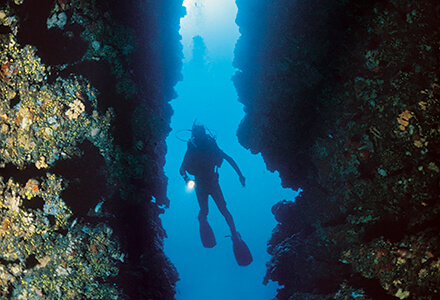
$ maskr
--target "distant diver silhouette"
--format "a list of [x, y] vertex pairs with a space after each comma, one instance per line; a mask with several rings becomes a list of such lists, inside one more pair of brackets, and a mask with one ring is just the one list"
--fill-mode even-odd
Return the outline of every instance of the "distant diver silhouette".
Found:
[[[187, 143], [187, 149], [181, 166], [179, 172], [187, 184], [195, 184], [195, 188], [200, 210], [198, 217], [200, 228], [200, 234], [203, 246], [209, 248], [215, 247], [216, 243], [215, 236], [207, 220], [208, 210], [208, 199], [211, 195], [219, 210], [224, 217], [230, 229], [234, 253], [237, 263], [241, 266], [247, 266], [252, 262], [253, 258], [247, 246], [237, 231], [231, 214], [227, 208], [226, 202], [219, 184], [219, 178], [218, 169], [221, 165], [224, 159], [229, 163], [238, 174], [240, 183], [245, 187], [245, 178], [234, 160], [219, 148], [213, 136], [206, 133], [206, 128], [202, 125], [198, 125], [194, 122], [191, 132], [191, 137]], [[190, 179], [187, 173], [193, 175], [195, 179], [194, 181]]]

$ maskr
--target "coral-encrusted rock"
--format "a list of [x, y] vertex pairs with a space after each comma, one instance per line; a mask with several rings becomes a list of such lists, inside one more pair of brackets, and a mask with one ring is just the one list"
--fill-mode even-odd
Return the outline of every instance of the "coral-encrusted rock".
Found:
[[[281, 202], [272, 209], [278, 224], [269, 243], [268, 251], [273, 256], [268, 266], [267, 280], [275, 280], [285, 286], [279, 292], [279, 300], [300, 295], [306, 299], [318, 295], [338, 299], [349, 290], [368, 298], [434, 299], [439, 298], [437, 266], [438, 221], [440, 217], [440, 175], [440, 134], [438, 118], [440, 114], [439, 52], [440, 26], [440, 4], [436, 2], [415, 2], [406, 0], [380, 1], [277, 1], [267, 3], [238, 1], [239, 14], [237, 18], [242, 35], [236, 48], [235, 65], [239, 70], [234, 78], [240, 100], [245, 106], [246, 115], [238, 131], [239, 141], [254, 153], [261, 152], [269, 169], [279, 171], [285, 186], [304, 190], [294, 202]], [[313, 279], [330, 278], [327, 285], [313, 284]], [[332, 269], [342, 261], [352, 268]], [[265, 19], [265, 28], [254, 22]], [[331, 278], [325, 266], [335, 273]]]
[[389, 241], [385, 241], [381, 238], [353, 249], [348, 250], [343, 254], [342, 259], [344, 262], [352, 265], [354, 270], [366, 277], [378, 279], [382, 287], [390, 293], [401, 299], [407, 298], [428, 299], [432, 295], [437, 294], [440, 284], [440, 258], [439, 254], [440, 242], [438, 236], [429, 231], [424, 231], [415, 235], [407, 236], [398, 242], [393, 243]]
[[[101, 1], [66, 0], [38, 1], [7, 0], [0, 3], [0, 282], [0, 299], [34, 299], [38, 298], [65, 299], [174, 299], [177, 272], [163, 252], [164, 231], [159, 217], [168, 201], [166, 194], [166, 178], [163, 171], [171, 111], [169, 102], [175, 95], [173, 87], [179, 78], [181, 53], [178, 30], [182, 9], [180, 0], [156, 1], [131, 0], [122, 2], [117, 0]], [[47, 171], [57, 175], [58, 181], [42, 179]], [[136, 107], [146, 108], [134, 113]]]

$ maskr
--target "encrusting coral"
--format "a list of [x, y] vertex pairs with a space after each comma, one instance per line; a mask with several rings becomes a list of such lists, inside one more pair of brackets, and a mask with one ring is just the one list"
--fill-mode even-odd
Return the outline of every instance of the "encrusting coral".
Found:
[[[52, 174], [48, 173], [46, 177], [39, 180], [31, 179], [23, 186], [10, 179], [6, 182], [0, 176], [0, 207], [2, 211], [0, 218], [0, 257], [2, 261], [0, 265], [0, 296], [8, 295], [9, 288], [13, 287], [11, 299], [32, 299], [40, 297], [44, 299], [69, 299], [83, 297], [94, 299], [116, 299], [120, 293], [117, 288], [110, 284], [107, 278], [116, 276], [118, 272], [118, 265], [124, 260], [118, 244], [109, 227], [103, 224], [97, 225], [85, 224], [76, 220], [71, 220], [71, 211], [60, 197], [63, 187], [62, 179]], [[43, 208], [30, 209], [35, 201], [42, 201]], [[101, 280], [105, 283], [97, 283], [94, 278]], [[68, 234], [61, 234], [62, 230], [68, 230]], [[48, 274], [58, 274], [52, 277]], [[30, 265], [29, 261], [36, 261]]]
[[65, 113], [67, 117], [71, 120], [76, 120], [83, 111], [84, 113], [85, 107], [84, 105], [80, 100], [76, 99], [73, 103], [69, 103], [69, 108]]
[[[168, 101], [174, 96], [173, 85], [179, 78], [180, 55], [178, 25], [181, 3], [177, 0], [153, 2], [137, 1], [118, 2], [71, 0], [36, 1], [6, 0], [0, 4], [0, 166], [3, 186], [0, 193], [0, 249], [0, 298], [11, 299], [174, 299], [177, 272], [163, 252], [164, 231], [160, 223], [161, 205], [169, 203], [166, 194], [166, 178], [161, 168], [164, 164], [166, 138], [171, 111]], [[144, 105], [149, 108], [138, 115], [140, 133], [136, 133], [137, 149], [131, 143], [133, 110]], [[172, 63], [161, 60], [164, 55], [172, 57]], [[161, 11], [161, 21], [156, 20], [156, 11]], [[125, 248], [120, 251], [118, 239]], [[143, 39], [136, 50], [138, 38]], [[118, 123], [113, 122], [118, 115]]]
[[411, 118], [414, 114], [415, 113], [408, 111], [410, 110], [406, 110], [399, 114], [399, 115], [397, 119], [397, 122], [400, 124], [399, 127], [400, 130], [405, 131], [406, 127], [408, 127], [409, 123], [409, 122]]
[[[123, 292], [110, 281], [119, 273], [119, 266], [125, 259], [111, 227], [103, 223], [92, 225], [76, 219], [72, 221], [72, 211], [60, 195], [66, 186], [62, 177], [49, 173], [40, 178], [29, 178], [24, 185], [11, 178], [0, 177], [0, 298], [17, 299], [119, 299]], [[37, 55], [34, 46], [18, 44], [15, 34], [0, 34], [0, 167], [3, 168], [10, 164], [21, 170], [35, 165], [36, 169], [47, 170], [52, 169], [57, 161], [81, 155], [78, 146], [86, 139], [100, 149], [105, 159], [109, 159], [112, 140], [108, 132], [113, 115], [110, 108], [103, 116], [97, 109], [97, 92], [86, 79], [79, 76], [59, 77], [50, 84], [47, 79], [50, 73]], [[13, 22], [5, 23], [5, 18], [13, 18], [12, 10], [3, 8], [0, 12], [0, 22], [12, 27], [17, 25]]]
[[[35, 54], [35, 50], [31, 46], [26, 46], [20, 49], [13, 36], [9, 34], [8, 39], [0, 45], [0, 59], [9, 62], [15, 71], [8, 75], [7, 80], [0, 81], [0, 117], [2, 123], [0, 157], [0, 165], [3, 166], [7, 163], [12, 163], [19, 167], [30, 162], [36, 164], [37, 168], [44, 168], [48, 165], [52, 165], [56, 160], [71, 157], [76, 151], [77, 147], [84, 139], [88, 139], [93, 143], [101, 143], [107, 139], [107, 143], [111, 142], [108, 132], [112, 115], [110, 110], [102, 116], [98, 113], [97, 108], [96, 92], [86, 80], [80, 77], [69, 79], [58, 78], [52, 85], [46, 82], [46, 68]], [[87, 101], [93, 111], [91, 115], [86, 114], [84, 101]], [[14, 103], [14, 99], [20, 99], [11, 109], [9, 103]], [[100, 135], [95, 134], [98, 128]]]
[[[237, 1], [239, 12], [237, 19], [242, 34], [236, 48], [234, 64], [238, 70], [233, 79], [246, 113], [237, 133], [240, 143], [254, 153], [261, 153], [269, 169], [279, 171], [284, 186], [303, 190], [295, 200], [278, 202], [272, 209], [278, 223], [268, 244], [268, 252], [272, 256], [267, 265], [266, 281], [277, 281], [280, 286], [276, 299], [438, 299], [440, 294], [440, 246], [438, 221], [440, 216], [439, 190], [440, 186], [440, 137], [439, 16], [440, 2], [399, 0], [383, 1], [278, 1], [255, 2]], [[254, 22], [263, 18], [267, 22]]]

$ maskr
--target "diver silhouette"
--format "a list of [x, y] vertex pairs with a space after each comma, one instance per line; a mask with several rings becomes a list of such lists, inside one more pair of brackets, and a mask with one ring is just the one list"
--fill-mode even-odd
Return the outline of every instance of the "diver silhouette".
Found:
[[233, 218], [227, 207], [219, 182], [219, 175], [218, 170], [224, 159], [231, 165], [238, 175], [240, 183], [245, 187], [245, 178], [234, 160], [219, 148], [214, 138], [206, 132], [206, 128], [202, 125], [198, 125], [194, 123], [191, 131], [192, 133], [191, 137], [187, 144], [187, 149], [179, 171], [186, 183], [190, 181], [188, 173], [194, 176], [196, 194], [200, 209], [198, 217], [200, 228], [200, 234], [203, 246], [209, 248], [215, 247], [216, 243], [215, 236], [208, 222], [207, 218], [209, 210], [208, 205], [209, 196], [211, 196], [221, 213], [224, 217], [231, 231], [231, 238], [233, 242], [234, 253], [239, 265], [246, 266], [252, 262], [252, 256], [247, 246], [242, 240], [236, 229]]

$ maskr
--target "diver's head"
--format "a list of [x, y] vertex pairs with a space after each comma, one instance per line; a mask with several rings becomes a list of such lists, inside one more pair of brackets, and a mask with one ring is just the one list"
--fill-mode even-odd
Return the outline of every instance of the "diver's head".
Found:
[[207, 135], [205, 126], [201, 125], [193, 124], [192, 130], [192, 138], [193, 138], [197, 141], [204, 140], [208, 138], [208, 135]]

